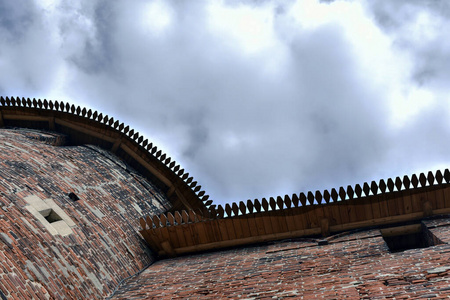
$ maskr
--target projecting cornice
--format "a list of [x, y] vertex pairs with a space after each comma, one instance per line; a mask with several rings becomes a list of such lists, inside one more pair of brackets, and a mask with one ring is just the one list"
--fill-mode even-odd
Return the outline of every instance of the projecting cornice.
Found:
[[330, 234], [350, 230], [399, 223], [415, 221], [436, 215], [450, 214], [450, 173], [447, 168], [443, 175], [441, 171], [392, 179], [352, 186], [329, 190], [304, 193], [281, 197], [236, 203], [216, 207], [212, 205], [208, 214], [198, 211], [183, 211], [140, 218], [141, 233], [151, 247], [161, 256], [173, 256], [188, 253], [291, 238], [318, 236], [326, 237]]
[[53, 101], [8, 97], [0, 97], [0, 127], [20, 127], [55, 131], [67, 135], [68, 145], [75, 145], [92, 144], [113, 152], [143, 175], [156, 184], [159, 188], [165, 192], [173, 206], [171, 211], [180, 210], [198, 209], [204, 212], [212, 202], [198, 184], [179, 165], [140, 134], [117, 120], [101, 113], [60, 101]]

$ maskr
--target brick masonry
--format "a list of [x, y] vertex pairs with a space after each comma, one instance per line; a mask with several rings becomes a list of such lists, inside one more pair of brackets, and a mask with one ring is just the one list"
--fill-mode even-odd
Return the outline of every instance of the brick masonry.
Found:
[[[112, 154], [94, 146], [64, 147], [66, 137], [59, 134], [21, 129], [0, 129], [0, 299], [99, 299], [114, 294], [113, 299], [219, 299], [223, 298], [242, 299], [280, 299], [284, 298], [305, 299], [386, 299], [442, 299], [450, 297], [450, 216], [421, 221], [433, 235], [426, 238], [444, 243], [436, 246], [391, 253], [378, 228], [342, 233], [327, 238], [327, 244], [314, 239], [301, 239], [262, 244], [156, 261], [139, 234], [139, 217], [166, 212], [170, 207], [169, 202], [157, 188]], [[72, 233], [65, 235], [49, 232], [50, 224], [42, 224], [47, 220], [30, 213], [30, 198], [51, 199], [73, 222]], [[69, 192], [77, 196], [79, 200], [69, 197]], [[145, 268], [145, 272], [132, 276]]]
[[[159, 213], [167, 210], [170, 205], [164, 195], [148, 181], [111, 154], [94, 146], [84, 146], [68, 147], [62, 146], [66, 138], [62, 135], [22, 129], [0, 129], [0, 299], [31, 299], [102, 298], [111, 294], [122, 280], [136, 273], [155, 260], [138, 232], [139, 226], [137, 220], [142, 215]], [[26, 209], [27, 202], [23, 199], [30, 196], [35, 196], [41, 199], [52, 199], [70, 218], [76, 225], [71, 228], [74, 233], [64, 236], [51, 234], [42, 223]], [[68, 197], [69, 193], [73, 193], [80, 198], [75, 201]]]
[[446, 299], [450, 297], [450, 244], [450, 217], [434, 220], [424, 220], [424, 224], [439, 239], [446, 243], [428, 248], [413, 249], [391, 254], [378, 229], [345, 233], [330, 237], [328, 245], [319, 246], [317, 241], [309, 239], [293, 240], [188, 256], [158, 261], [138, 276], [126, 282], [115, 295], [114, 299], [219, 299], [223, 298], [242, 299], [281, 299], [285, 298], [302, 299], [382, 299], [390, 298], [401, 299]]

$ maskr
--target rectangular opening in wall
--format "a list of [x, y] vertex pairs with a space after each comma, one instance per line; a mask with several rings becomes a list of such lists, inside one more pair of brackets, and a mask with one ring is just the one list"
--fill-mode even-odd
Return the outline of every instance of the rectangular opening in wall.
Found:
[[44, 200], [36, 196], [32, 195], [24, 198], [29, 205], [25, 206], [32, 215], [36, 217], [49, 232], [53, 235], [58, 235], [64, 236], [68, 235], [72, 233], [71, 227], [75, 227], [76, 225], [71, 219], [53, 200], [49, 198]]
[[79, 198], [75, 193], [71, 192], [68, 194], [68, 195], [70, 199], [74, 201], [78, 201], [79, 199]]
[[408, 225], [396, 227], [388, 228], [380, 230], [384, 240], [389, 248], [390, 252], [399, 252], [411, 249], [421, 248], [425, 248], [437, 245], [444, 243], [434, 235], [425, 225], [421, 224], [414, 224], [412, 225]]
[[50, 223], [53, 223], [62, 220], [62, 218], [52, 209], [50, 209], [49, 213], [47, 215], [43, 215], [46, 220]]

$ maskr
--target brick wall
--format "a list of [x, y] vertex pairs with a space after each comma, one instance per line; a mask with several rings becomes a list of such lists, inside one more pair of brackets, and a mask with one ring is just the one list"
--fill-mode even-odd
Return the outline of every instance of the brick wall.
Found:
[[[122, 280], [134, 274], [154, 261], [138, 232], [138, 217], [145, 215], [153, 215], [169, 209], [169, 203], [155, 187], [110, 153], [93, 146], [64, 147], [65, 136], [26, 130], [0, 129], [0, 299], [101, 298], [110, 295]], [[444, 217], [422, 221], [423, 227], [428, 229], [426, 238], [442, 244], [436, 246], [391, 253], [378, 229], [342, 233], [328, 238], [328, 244], [319, 246], [316, 239], [302, 239], [264, 244], [157, 261], [139, 275], [126, 280], [115, 294], [114, 299], [194, 299], [231, 298], [262, 299], [283, 298], [366, 299], [450, 298], [450, 217]], [[69, 231], [52, 231], [44, 216], [37, 218], [41, 204], [56, 205], [71, 219]], [[35, 214], [31, 213], [30, 203], [35, 203]], [[70, 192], [80, 200], [69, 197]]]
[[[53, 146], [64, 144], [65, 137], [54, 134], [47, 134], [34, 131], [13, 129], [0, 129], [0, 299], [54, 298], [58, 299], [75, 298], [101, 298], [110, 294], [121, 280], [139, 271], [154, 260], [138, 232], [138, 218], [143, 215], [159, 213], [169, 208], [169, 203], [162, 194], [149, 182], [133, 171], [112, 154], [93, 146], [79, 146], [75, 147]], [[29, 196], [44, 200], [51, 199], [74, 222], [70, 228], [72, 234], [62, 235], [53, 233], [27, 209]], [[69, 193], [75, 194], [80, 200], [75, 201], [68, 197]]]
[[[374, 229], [357, 232], [340, 234], [328, 238], [329, 245], [318, 246], [317, 241], [305, 239], [254, 246], [158, 261], [140, 275], [127, 281], [115, 295], [115, 299], [186, 299], [219, 299], [223, 298], [262, 299], [280, 299], [284, 298], [307, 299], [383, 299], [387, 298], [404, 299], [442, 299], [450, 297], [450, 246], [446, 244], [394, 253], [390, 253], [379, 230]], [[441, 240], [448, 243], [450, 236], [450, 218], [422, 222]]]

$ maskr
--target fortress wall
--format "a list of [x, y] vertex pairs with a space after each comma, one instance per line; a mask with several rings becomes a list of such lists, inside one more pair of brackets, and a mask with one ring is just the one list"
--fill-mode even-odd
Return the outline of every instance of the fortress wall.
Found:
[[58, 299], [77, 298], [84, 299], [101, 298], [110, 294], [123, 279], [139, 271], [154, 260], [138, 231], [140, 216], [156, 214], [171, 208], [165, 196], [150, 183], [111, 154], [93, 146], [63, 147], [64, 136], [23, 129], [0, 129], [0, 299], [54, 298]]
[[380, 230], [375, 229], [345, 233], [329, 237], [328, 244], [319, 246], [317, 240], [303, 239], [273, 243], [194, 255], [158, 261], [137, 277], [126, 282], [118, 291], [113, 299], [184, 299], [188, 297], [192, 299], [239, 299], [384, 299], [388, 298], [403, 299], [447, 299], [450, 295], [450, 245], [446, 243], [450, 237], [450, 218], [447, 216], [437, 220], [425, 220], [421, 223], [444, 243], [426, 248], [418, 248], [392, 253], [385, 242]]

